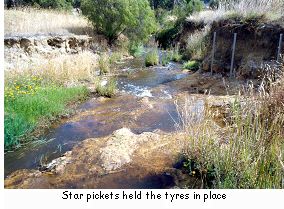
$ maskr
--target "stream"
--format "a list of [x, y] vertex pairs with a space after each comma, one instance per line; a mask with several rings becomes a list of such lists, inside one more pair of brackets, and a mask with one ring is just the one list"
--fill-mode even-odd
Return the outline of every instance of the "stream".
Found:
[[[176, 90], [172, 87], [167, 86], [167, 83], [189, 76], [189, 74], [182, 71], [182, 65], [171, 62], [166, 66], [151, 67], [145, 68], [143, 59], [134, 58], [117, 64], [120, 74], [117, 78], [117, 83], [119, 91], [118, 95], [112, 98], [91, 98], [78, 107], [75, 115], [70, 118], [61, 120], [52, 126], [39, 140], [29, 143], [28, 146], [24, 146], [13, 152], [5, 153], [5, 178], [14, 171], [21, 169], [29, 169], [36, 168], [40, 165], [59, 157], [65, 152], [70, 150], [81, 141], [88, 138], [97, 138], [109, 135], [116, 130], [125, 127], [130, 128], [133, 133], [152, 132], [158, 130], [169, 132], [176, 131], [176, 121], [178, 121], [178, 117], [172, 96]], [[149, 103], [150, 100], [156, 104], [154, 109]]]

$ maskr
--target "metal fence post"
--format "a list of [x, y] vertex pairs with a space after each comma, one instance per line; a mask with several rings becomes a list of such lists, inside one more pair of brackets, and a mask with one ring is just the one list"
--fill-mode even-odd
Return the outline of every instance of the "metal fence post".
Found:
[[283, 34], [281, 33], [280, 35], [278, 49], [277, 58], [277, 62], [281, 62], [280, 61], [281, 52], [282, 48]]
[[230, 69], [230, 78], [232, 78], [234, 73], [234, 63], [235, 51], [236, 45], [237, 33], [234, 33], [234, 38], [232, 50], [231, 66]]
[[212, 53], [211, 60], [211, 75], [213, 75], [213, 71], [214, 57], [215, 51], [216, 37], [216, 32], [214, 32], [213, 41]]

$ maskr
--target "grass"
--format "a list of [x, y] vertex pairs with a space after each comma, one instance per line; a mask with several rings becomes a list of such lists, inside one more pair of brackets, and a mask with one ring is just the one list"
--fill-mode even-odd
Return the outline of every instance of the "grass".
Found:
[[37, 77], [29, 78], [24, 77], [19, 80], [15, 80], [10, 84], [5, 85], [5, 117], [4, 115], [5, 125], [4, 129], [5, 135], [5, 150], [10, 150], [19, 145], [23, 140], [23, 136], [33, 131], [38, 126], [40, 122], [52, 119], [62, 114], [67, 112], [66, 105], [73, 102], [86, 98], [88, 92], [86, 88], [81, 86], [66, 88], [61, 86], [51, 85], [42, 85], [42, 80]]
[[188, 61], [183, 64], [183, 68], [185, 69], [192, 70], [198, 70], [200, 65], [201, 64], [197, 61], [193, 60], [189, 61]]
[[29, 63], [21, 66], [20, 60], [15, 64], [13, 69], [5, 71], [5, 122], [5, 150], [11, 150], [20, 145], [25, 141], [30, 140], [27, 136], [44, 126], [57, 117], [68, 112], [68, 104], [73, 103], [86, 98], [88, 94], [87, 89], [81, 85], [93, 81], [96, 77], [96, 56], [89, 52], [84, 52], [76, 55], [62, 55], [56, 58], [44, 59], [42, 57], [37, 60], [38, 62]]
[[18, 34], [24, 34], [47, 33], [68, 33], [68, 32], [80, 35], [87, 35], [93, 34], [93, 31], [91, 25], [84, 17], [80, 15], [76, 15], [68, 12], [51, 10], [40, 9], [32, 8], [23, 8], [25, 9], [20, 9], [4, 10], [4, 19], [5, 35]]
[[14, 64], [12, 69], [7, 70], [7, 73], [5, 73], [5, 80], [7, 81], [16, 79], [19, 77], [24, 76], [29, 77], [36, 76], [44, 78], [44, 82], [49, 83], [51, 82], [54, 83], [67, 86], [84, 81], [91, 81], [95, 77], [98, 57], [92, 53], [87, 51], [78, 54], [70, 55], [61, 55], [57, 57], [53, 58], [47, 58], [41, 57], [37, 59], [32, 62], [25, 62], [18, 59], [12, 63]]
[[179, 52], [179, 46], [178, 45], [172, 49], [172, 55], [171, 60], [175, 62], [180, 62], [182, 58], [182, 56]]
[[109, 58], [109, 63], [112, 64], [116, 64], [114, 63], [120, 61], [123, 57], [123, 53], [119, 51], [114, 51], [116, 52], [112, 52]]
[[207, 111], [205, 117], [200, 119], [198, 111], [190, 111], [193, 102], [187, 100], [184, 104], [179, 106], [180, 118], [182, 118], [182, 127], [186, 132], [188, 137], [187, 162], [185, 165], [188, 169], [190, 175], [194, 175], [202, 180], [202, 188], [283, 188], [283, 184], [284, 178], [284, 129], [284, 84], [283, 86], [284, 76], [282, 75], [278, 81], [273, 83], [269, 83], [269, 89], [262, 85], [257, 92], [251, 86], [243, 96], [236, 96], [235, 100], [230, 106], [229, 116], [225, 120], [227, 125], [223, 128], [219, 127], [213, 121], [211, 116], [217, 112]]
[[228, 19], [232, 13], [236, 14], [240, 17], [244, 19], [249, 19], [252, 17], [260, 17], [264, 16], [267, 20], [275, 20], [279, 19], [283, 17], [284, 11], [284, 2], [281, 0], [249, 0], [251, 1], [243, 0], [236, 1], [232, 0], [227, 1], [221, 0], [219, 4], [218, 9], [202, 11], [198, 13], [193, 14], [192, 16], [188, 17], [188, 20], [193, 22], [204, 23], [207, 25], [211, 25], [214, 21], [218, 21], [224, 19]]
[[110, 73], [111, 66], [110, 65], [110, 60], [109, 56], [105, 53], [103, 53], [100, 57], [98, 61], [98, 64], [100, 72], [101, 75], [105, 74]]
[[133, 44], [129, 46], [129, 52], [132, 56], [137, 57], [143, 56], [141, 55], [143, 54], [145, 50], [143, 45], [141, 44], [135, 45], [137, 44]]
[[209, 32], [209, 27], [205, 27], [203, 30], [199, 31], [196, 32], [189, 36], [187, 43], [185, 53], [184, 51], [185, 57], [187, 57], [189, 59], [202, 60], [205, 56], [207, 48], [207, 44]]
[[103, 85], [101, 81], [99, 80], [97, 80], [96, 89], [97, 94], [101, 96], [107, 97], [111, 97], [115, 95], [116, 91], [116, 81], [115, 79], [112, 79], [108, 80], [106, 84]]
[[145, 59], [145, 63], [146, 67], [157, 65], [159, 64], [159, 57], [158, 50], [157, 48], [153, 48], [148, 52], [146, 54]]

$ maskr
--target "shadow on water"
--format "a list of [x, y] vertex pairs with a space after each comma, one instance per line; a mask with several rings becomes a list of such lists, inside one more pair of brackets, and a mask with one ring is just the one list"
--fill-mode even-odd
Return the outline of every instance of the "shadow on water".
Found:
[[[169, 132], [174, 131], [176, 127], [173, 118], [177, 121], [178, 115], [172, 100], [164, 98], [170, 98], [170, 91], [162, 91], [159, 93], [152, 93], [150, 89], [162, 84], [185, 77], [187, 74], [182, 73], [178, 65], [171, 63], [166, 67], [155, 67], [142, 70], [138, 68], [133, 69], [132, 64], [134, 62], [135, 67], [140, 66], [139, 62], [135, 61], [129, 61], [120, 67], [127, 67], [132, 71], [127, 77], [123, 76], [118, 78], [118, 85], [120, 90], [126, 92], [126, 94], [109, 99], [102, 100], [94, 98], [81, 105], [78, 110], [79, 113], [71, 118], [54, 125], [42, 138], [43, 140], [32, 143], [13, 152], [5, 154], [5, 177], [15, 170], [26, 168], [35, 168], [42, 163], [46, 163], [60, 156], [67, 151], [71, 150], [76, 144], [84, 139], [102, 137], [109, 135], [114, 131], [120, 128], [127, 127], [131, 129], [134, 133], [141, 133], [147, 131], [153, 131], [157, 129]], [[153, 107], [149, 107], [141, 101], [145, 96], [152, 99], [155, 103]], [[153, 185], [153, 188], [160, 188], [165, 183], [156, 183], [160, 185]], [[152, 188], [149, 184], [146, 188]], [[152, 176], [153, 180], [158, 177]], [[140, 188], [138, 181], [137, 188]]]

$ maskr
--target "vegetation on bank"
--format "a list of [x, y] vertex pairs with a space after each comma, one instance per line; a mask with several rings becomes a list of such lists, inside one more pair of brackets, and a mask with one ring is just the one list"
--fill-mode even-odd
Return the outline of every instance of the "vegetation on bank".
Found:
[[[284, 157], [283, 153], [284, 147], [284, 87], [283, 82], [284, 77], [282, 73], [275, 83], [270, 81], [263, 84], [256, 93], [254, 87], [249, 87], [243, 95], [236, 98], [234, 102], [230, 104], [229, 114], [224, 119], [226, 126], [221, 128], [213, 124], [214, 118], [219, 117], [221, 112], [215, 111], [208, 111], [204, 119], [197, 118], [197, 115], [189, 110], [194, 101], [187, 100], [179, 109], [183, 124], [183, 127], [186, 132], [188, 137], [187, 162], [185, 165], [189, 172], [189, 174], [201, 179], [203, 188], [284, 188], [283, 182], [284, 176]], [[284, 72], [283, 66], [280, 72]]]
[[157, 48], [153, 47], [155, 48], [151, 48], [149, 52], [146, 53], [145, 59], [145, 63], [146, 67], [152, 66], [154, 65], [158, 65], [159, 63], [159, 57], [158, 48]]
[[5, 85], [5, 105], [4, 109], [5, 113], [4, 120], [5, 145], [5, 150], [10, 150], [21, 144], [24, 140], [28, 140], [23, 138], [26, 134], [30, 133], [39, 125], [68, 112], [67, 105], [73, 102], [84, 99], [88, 96], [88, 92], [86, 88], [82, 86], [77, 86], [68, 88], [55, 84], [44, 84], [44, 80], [40, 77], [35, 76], [29, 77], [24, 77], [20, 76], [20, 77], [7, 81]]

